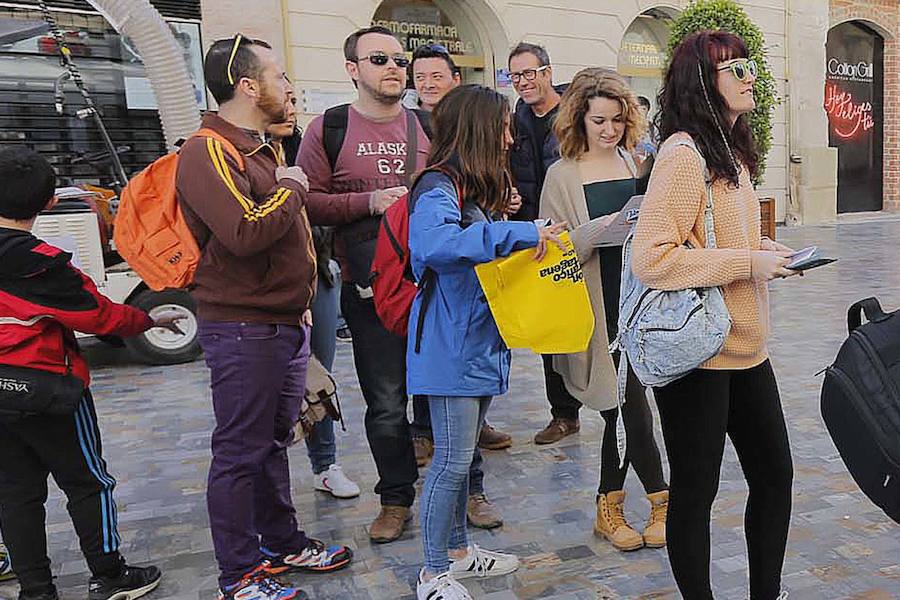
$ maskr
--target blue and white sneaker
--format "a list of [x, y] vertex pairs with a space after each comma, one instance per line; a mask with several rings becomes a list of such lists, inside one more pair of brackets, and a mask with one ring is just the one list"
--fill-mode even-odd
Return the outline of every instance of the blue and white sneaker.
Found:
[[5, 546], [0, 542], [0, 582], [15, 579], [16, 575], [12, 568], [11, 562]]
[[308, 546], [298, 553], [277, 554], [265, 548], [261, 548], [268, 564], [265, 568], [269, 574], [278, 574], [293, 570], [297, 570], [309, 572], [330, 572], [344, 568], [350, 564], [353, 554], [351, 549], [343, 545], [326, 547], [323, 542], [310, 538]]
[[238, 582], [219, 590], [218, 600], [309, 600], [308, 595], [300, 589], [285, 586], [266, 571], [266, 563], [264, 563], [246, 575]]

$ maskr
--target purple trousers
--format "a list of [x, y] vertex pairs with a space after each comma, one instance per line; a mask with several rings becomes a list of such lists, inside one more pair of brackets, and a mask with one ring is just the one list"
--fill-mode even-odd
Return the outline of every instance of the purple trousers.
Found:
[[292, 427], [298, 418], [301, 398], [304, 392], [309, 355], [309, 329], [296, 326], [200, 321], [199, 338], [211, 376], [212, 397], [216, 423], [212, 438], [212, 459], [208, 479], [207, 499], [210, 525], [216, 558], [220, 569], [220, 587], [234, 583], [260, 563], [262, 546], [276, 553], [298, 552], [307, 546], [308, 540], [298, 525], [291, 497], [287, 449]]

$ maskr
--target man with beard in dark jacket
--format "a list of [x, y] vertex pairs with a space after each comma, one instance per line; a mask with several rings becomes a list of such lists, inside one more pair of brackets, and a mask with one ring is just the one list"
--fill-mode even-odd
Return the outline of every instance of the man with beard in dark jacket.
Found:
[[[511, 50], [508, 61], [510, 79], [520, 97], [515, 113], [515, 143], [510, 154], [510, 165], [514, 182], [522, 198], [522, 208], [512, 218], [518, 220], [533, 220], [538, 217], [541, 192], [547, 170], [559, 159], [558, 142], [551, 129], [559, 108], [560, 96], [566, 86], [554, 86], [552, 80], [552, 68], [547, 50], [539, 45], [523, 42]], [[568, 393], [560, 375], [553, 370], [551, 356], [546, 354], [543, 358], [546, 389], [552, 417], [550, 423], [534, 437], [535, 444], [551, 444], [580, 430], [578, 415], [582, 404]]]

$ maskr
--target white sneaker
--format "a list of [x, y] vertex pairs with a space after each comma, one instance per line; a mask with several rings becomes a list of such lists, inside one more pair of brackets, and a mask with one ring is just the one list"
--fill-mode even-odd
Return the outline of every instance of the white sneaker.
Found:
[[510, 574], [518, 569], [519, 561], [517, 556], [485, 550], [473, 543], [468, 548], [468, 553], [465, 558], [451, 561], [449, 572], [455, 579], [461, 579], [475, 577], [490, 577]]
[[354, 498], [360, 495], [360, 487], [346, 476], [339, 465], [333, 464], [327, 470], [315, 475], [315, 482], [314, 486], [316, 490], [327, 492], [337, 498], [345, 499]]
[[417, 600], [473, 600], [472, 596], [468, 592], [465, 587], [454, 579], [449, 571], [441, 574], [429, 581], [425, 582], [422, 578], [425, 569], [422, 569], [419, 574], [416, 590], [417, 596]]

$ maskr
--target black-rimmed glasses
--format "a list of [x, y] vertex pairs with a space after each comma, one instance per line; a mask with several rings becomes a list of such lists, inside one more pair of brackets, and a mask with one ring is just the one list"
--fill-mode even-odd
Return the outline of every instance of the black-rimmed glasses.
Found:
[[526, 69], [522, 71], [509, 73], [509, 79], [514, 84], [518, 84], [521, 80], [523, 78], [528, 81], [532, 81], [536, 79], [538, 73], [550, 68], [550, 65], [544, 65], [535, 69]]

